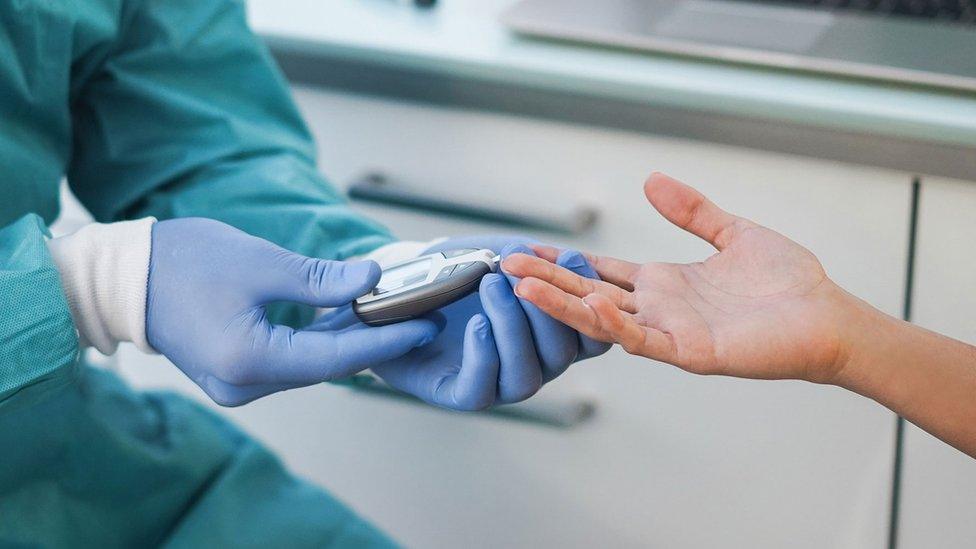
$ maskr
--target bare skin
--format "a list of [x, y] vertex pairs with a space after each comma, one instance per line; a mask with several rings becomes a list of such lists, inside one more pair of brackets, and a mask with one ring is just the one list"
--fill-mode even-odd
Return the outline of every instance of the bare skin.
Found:
[[643, 265], [609, 257], [587, 256], [603, 280], [589, 280], [553, 264], [559, 249], [542, 246], [534, 248], [539, 257], [512, 255], [502, 265], [507, 272], [522, 278], [515, 292], [559, 320], [596, 339], [620, 344], [627, 352], [671, 364], [697, 374], [716, 374], [759, 379], [796, 379], [842, 386], [874, 399], [976, 458], [976, 348], [891, 318], [848, 293], [830, 280], [814, 254], [778, 233], [720, 209], [695, 189], [661, 174], [653, 174], [644, 187], [649, 203], [673, 224], [711, 243], [718, 252], [704, 261], [690, 264], [648, 263]]

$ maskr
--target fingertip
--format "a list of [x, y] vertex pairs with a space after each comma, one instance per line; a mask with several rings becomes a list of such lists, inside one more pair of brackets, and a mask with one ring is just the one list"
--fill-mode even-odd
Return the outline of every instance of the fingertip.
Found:
[[413, 347], [422, 347], [427, 345], [434, 341], [441, 331], [441, 328], [436, 323], [425, 320], [419, 320], [425, 324], [421, 332], [421, 336], [419, 342]]
[[653, 171], [648, 177], [645, 182], [645, 187], [653, 186], [658, 183], [674, 180], [662, 172], [658, 171]]
[[538, 297], [538, 293], [543, 289], [542, 284], [540, 280], [532, 277], [527, 277], [520, 280], [514, 289], [514, 293], [519, 297], [531, 301]]
[[503, 275], [496, 273], [490, 273], [483, 276], [479, 285], [479, 292], [490, 292], [497, 291], [500, 285], [509, 285], [506, 279]]
[[477, 339], [483, 343], [491, 339], [492, 335], [490, 322], [484, 314], [478, 313], [473, 316], [468, 320], [465, 331], [466, 333], [465, 338], [472, 337]]
[[519, 270], [520, 262], [517, 258], [518, 254], [511, 256], [503, 258], [500, 264], [501, 270], [506, 273], [513, 274]]
[[552, 246], [541, 244], [537, 244], [529, 246], [537, 256], [551, 262], [555, 262], [561, 252], [559, 248]]
[[468, 320], [463, 341], [463, 350], [460, 369], [451, 387], [448, 407], [456, 410], [467, 411], [483, 410], [491, 406], [496, 397], [498, 381], [499, 358], [492, 335], [490, 322], [485, 315], [477, 313]]
[[441, 330], [437, 323], [432, 320], [425, 318], [418, 318], [388, 326], [384, 326], [377, 329], [384, 330], [391, 337], [397, 339], [402, 339], [405, 343], [409, 343], [409, 348], [422, 347], [432, 342], [437, 336]]
[[496, 321], [500, 318], [513, 319], [513, 314], [522, 312], [522, 308], [513, 290], [513, 285], [516, 281], [510, 281], [507, 276], [495, 273], [489, 273], [482, 278], [479, 290], [479, 298], [484, 311], [492, 321]]
[[379, 279], [378, 265], [368, 261], [347, 261], [331, 260], [301, 256], [289, 253], [285, 264], [289, 265], [290, 278], [281, 277], [275, 280], [276, 286], [268, 289], [260, 301], [265, 304], [275, 301], [291, 301], [319, 307], [339, 307], [347, 305], [354, 300], [370, 291]]
[[660, 192], [665, 190], [670, 187], [672, 183], [677, 181], [661, 172], [656, 171], [651, 173], [644, 183], [644, 193], [648, 200], [653, 204], [660, 195]]
[[[678, 180], [660, 172], [654, 172], [644, 185], [645, 195], [651, 204], [666, 217], [673, 222], [672, 216], [693, 210], [695, 205], [705, 199], [704, 195], [696, 189]], [[685, 224], [688, 220], [682, 220]]]
[[310, 324], [304, 327], [303, 330], [314, 331], [336, 331], [345, 329], [358, 324], [361, 322], [354, 312], [351, 306], [346, 305], [334, 310], [328, 312], [317, 318]]
[[378, 280], [381, 270], [379, 266], [375, 261], [367, 260], [357, 260], [353, 261], [339, 261], [341, 277], [352, 279], [356, 281], [366, 281], [374, 278]]
[[580, 252], [576, 250], [565, 250], [557, 257], [556, 264], [564, 267], [570, 270], [576, 271], [583, 268], [588, 267], [588, 263], [584, 255]]
[[447, 319], [445, 315], [439, 311], [432, 311], [423, 315], [421, 318], [429, 321], [435, 324], [439, 333], [445, 329], [447, 325]]
[[531, 256], [520, 252], [516, 252], [504, 258], [501, 264], [503, 272], [514, 276], [524, 275], [528, 271], [531, 260]]
[[503, 248], [500, 254], [502, 258], [506, 258], [511, 255], [516, 254], [522, 254], [534, 256], [535, 254], [528, 245], [521, 243], [510, 243]]
[[363, 267], [365, 273], [363, 277], [365, 283], [371, 288], [375, 287], [380, 281], [382, 274], [382, 269], [377, 262], [370, 260], [365, 260], [357, 263], [365, 264], [367, 266]]

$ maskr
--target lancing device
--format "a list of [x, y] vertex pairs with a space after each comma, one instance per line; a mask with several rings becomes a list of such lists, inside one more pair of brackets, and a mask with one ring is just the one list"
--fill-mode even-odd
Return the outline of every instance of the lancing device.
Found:
[[482, 276], [496, 271], [500, 258], [494, 251], [486, 249], [460, 249], [429, 254], [384, 268], [380, 281], [374, 289], [354, 302], [353, 309], [361, 321], [370, 326], [380, 326], [408, 320], [445, 306], [462, 298], [478, 289]]

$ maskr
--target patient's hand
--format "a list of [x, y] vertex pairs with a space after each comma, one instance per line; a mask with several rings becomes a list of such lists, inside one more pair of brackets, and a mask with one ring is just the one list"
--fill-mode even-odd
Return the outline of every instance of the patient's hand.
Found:
[[825, 383], [833, 382], [846, 363], [848, 346], [842, 326], [855, 299], [832, 282], [813, 253], [772, 230], [724, 211], [695, 190], [662, 174], [655, 174], [645, 183], [645, 194], [652, 205], [669, 221], [711, 243], [719, 251], [703, 262], [687, 264], [651, 263], [641, 265], [607, 257], [588, 257], [604, 282], [583, 278], [552, 263], [559, 251], [548, 247], [535, 248], [540, 258], [513, 254], [502, 265], [506, 271], [522, 279], [515, 292], [559, 320], [596, 339], [621, 344], [627, 352], [666, 362], [695, 373], [770, 379], [793, 378]]

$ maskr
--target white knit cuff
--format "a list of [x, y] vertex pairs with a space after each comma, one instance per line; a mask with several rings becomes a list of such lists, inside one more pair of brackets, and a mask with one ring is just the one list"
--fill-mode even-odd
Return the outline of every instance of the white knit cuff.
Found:
[[92, 346], [105, 355], [114, 353], [119, 342], [129, 341], [145, 352], [154, 352], [148, 342], [145, 329], [148, 274], [151, 249], [151, 230], [155, 219], [150, 217], [138, 220], [106, 224], [92, 223], [71, 234], [48, 241], [48, 247], [60, 274], [62, 284], [82, 346]]

